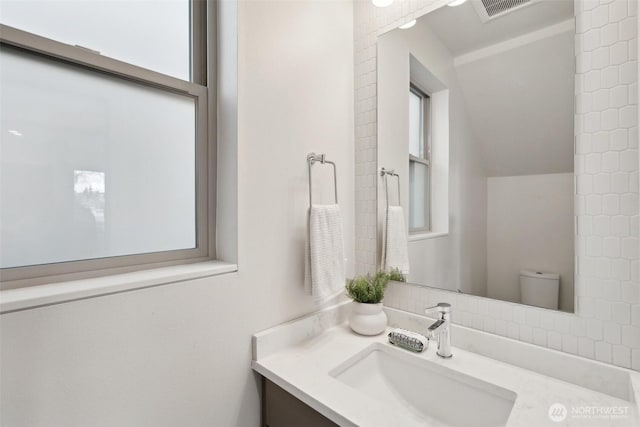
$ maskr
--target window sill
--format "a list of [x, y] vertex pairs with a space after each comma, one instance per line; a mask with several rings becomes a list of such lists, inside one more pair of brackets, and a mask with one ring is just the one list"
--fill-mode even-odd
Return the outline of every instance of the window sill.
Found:
[[214, 276], [237, 271], [237, 265], [220, 261], [207, 261], [199, 263], [188, 264], [95, 278], [42, 285], [10, 290], [0, 291], [0, 314], [55, 304], [134, 290], [168, 284], [182, 281]]
[[410, 234], [408, 238], [408, 241], [417, 241], [430, 239], [448, 236], [448, 232], [429, 232], [427, 233], [422, 233]]

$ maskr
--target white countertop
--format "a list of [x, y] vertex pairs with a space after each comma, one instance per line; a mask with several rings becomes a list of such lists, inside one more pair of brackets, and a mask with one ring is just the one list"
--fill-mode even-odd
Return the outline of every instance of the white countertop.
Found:
[[[507, 426], [630, 426], [637, 425], [637, 393], [640, 389], [639, 373], [568, 355], [558, 355], [553, 351], [498, 337], [501, 343], [489, 343], [493, 348], [502, 347], [512, 355], [522, 351], [523, 357], [545, 358], [540, 351], [551, 352], [550, 357], [558, 356], [564, 365], [560, 371], [587, 372], [576, 377], [578, 385], [458, 348], [454, 338], [453, 359], [443, 359], [436, 356], [434, 343], [423, 353], [407, 353], [515, 392], [517, 397], [508, 420]], [[403, 426], [426, 425], [424, 421], [419, 422], [406, 411], [368, 397], [331, 376], [329, 372], [373, 343], [388, 345], [386, 333], [375, 337], [365, 337], [353, 333], [345, 321], [350, 305], [341, 304], [313, 315], [277, 327], [255, 335], [253, 369], [341, 426]], [[549, 406], [559, 402], [568, 408], [603, 407], [628, 407], [628, 416], [617, 418], [590, 416], [581, 418], [570, 414], [563, 422], [557, 423], [551, 421], [548, 415]], [[395, 310], [387, 310], [391, 323], [411, 330], [406, 324], [422, 320]], [[479, 333], [484, 333], [453, 327], [452, 337]], [[437, 398], [437, 391], [424, 384], [424, 398]], [[613, 381], [621, 382], [619, 386], [607, 384], [608, 394], [595, 391], [599, 385]], [[477, 337], [466, 340], [469, 347], [479, 347]], [[491, 341], [493, 337], [479, 337], [484, 341]], [[514, 348], [508, 349], [509, 341], [513, 341]], [[546, 369], [542, 360], [542, 372]], [[458, 343], [464, 347], [459, 337]]]

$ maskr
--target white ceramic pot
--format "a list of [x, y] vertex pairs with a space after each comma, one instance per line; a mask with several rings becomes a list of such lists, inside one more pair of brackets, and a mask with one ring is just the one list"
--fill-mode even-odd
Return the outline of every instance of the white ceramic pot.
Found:
[[383, 310], [383, 303], [371, 304], [353, 302], [352, 309], [349, 319], [351, 329], [358, 334], [371, 336], [380, 334], [384, 332], [387, 325], [387, 318], [386, 314]]

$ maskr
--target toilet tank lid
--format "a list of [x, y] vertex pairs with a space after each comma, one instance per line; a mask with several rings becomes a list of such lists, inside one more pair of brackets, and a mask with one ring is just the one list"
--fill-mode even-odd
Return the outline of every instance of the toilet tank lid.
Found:
[[533, 277], [536, 278], [550, 280], [559, 280], [560, 276], [558, 273], [549, 273], [534, 271], [523, 270], [519, 272], [521, 276]]

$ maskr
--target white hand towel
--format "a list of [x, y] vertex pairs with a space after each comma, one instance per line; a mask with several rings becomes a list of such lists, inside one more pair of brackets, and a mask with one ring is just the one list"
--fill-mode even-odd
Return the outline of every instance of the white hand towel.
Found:
[[331, 298], [344, 290], [345, 282], [343, 236], [339, 205], [312, 205], [309, 214], [309, 227], [307, 247], [307, 253], [305, 257], [305, 284], [307, 289], [318, 302]]
[[387, 212], [387, 217], [385, 223], [385, 231], [383, 232], [382, 261], [382, 269], [387, 272], [396, 267], [404, 275], [409, 274], [408, 240], [407, 235], [407, 230], [405, 226], [404, 215], [403, 210], [401, 206], [389, 206]]

